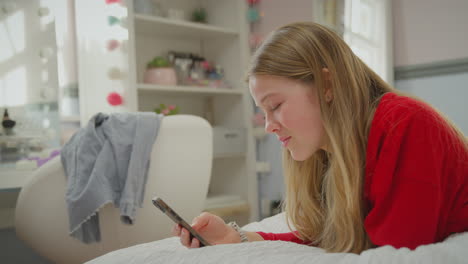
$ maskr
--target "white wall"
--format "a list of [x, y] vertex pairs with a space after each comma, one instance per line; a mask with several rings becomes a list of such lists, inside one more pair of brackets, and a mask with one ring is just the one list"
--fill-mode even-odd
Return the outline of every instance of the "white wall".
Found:
[[468, 1], [464, 0], [392, 0], [394, 19], [393, 23], [394, 35], [394, 60], [395, 66], [402, 66], [420, 64], [468, 57]]

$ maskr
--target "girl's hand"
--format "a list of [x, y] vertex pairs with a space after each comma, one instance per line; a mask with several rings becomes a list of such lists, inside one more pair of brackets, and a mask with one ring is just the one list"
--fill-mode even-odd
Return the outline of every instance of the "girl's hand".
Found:
[[[212, 245], [234, 243], [240, 243], [240, 237], [238, 232], [224, 222], [224, 220], [217, 216], [209, 213], [204, 212], [193, 220], [191, 227], [199, 233], [206, 241]], [[196, 248], [200, 247], [200, 243], [198, 239], [194, 238], [190, 241], [190, 235], [189, 231], [181, 227], [178, 223], [173, 228], [172, 232], [174, 236], [179, 236], [181, 242], [185, 247], [190, 248]]]

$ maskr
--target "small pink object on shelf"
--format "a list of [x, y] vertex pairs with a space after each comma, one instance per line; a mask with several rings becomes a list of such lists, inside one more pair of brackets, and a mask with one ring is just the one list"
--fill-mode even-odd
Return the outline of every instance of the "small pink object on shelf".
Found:
[[154, 84], [165, 85], [177, 85], [177, 79], [176, 74], [174, 69], [170, 67], [161, 67], [157, 68], [150, 68], [145, 71], [144, 78], [144, 83]]

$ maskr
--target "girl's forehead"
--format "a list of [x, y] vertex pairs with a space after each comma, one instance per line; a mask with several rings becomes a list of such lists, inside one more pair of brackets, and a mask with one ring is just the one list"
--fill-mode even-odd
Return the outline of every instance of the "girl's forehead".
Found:
[[255, 90], [257, 92], [267, 92], [273, 90], [281, 90], [281, 88], [292, 84], [294, 82], [284, 77], [283, 77], [268, 75], [262, 75], [258, 76], [255, 76], [249, 79], [249, 84], [251, 89]]
[[268, 97], [273, 94], [281, 94], [287, 91], [287, 89], [282, 89], [285, 87], [286, 83], [280, 79], [269, 76], [257, 76], [259, 77], [249, 78], [249, 85], [250, 91], [255, 100], [258, 105], [264, 100], [264, 98]]
[[249, 86], [250, 90], [253, 95], [258, 96], [264, 95], [268, 93], [273, 93], [284, 94], [295, 93], [299, 91], [304, 89], [309, 90], [313, 85], [301, 81], [279, 76], [265, 75], [261, 75], [249, 79]]

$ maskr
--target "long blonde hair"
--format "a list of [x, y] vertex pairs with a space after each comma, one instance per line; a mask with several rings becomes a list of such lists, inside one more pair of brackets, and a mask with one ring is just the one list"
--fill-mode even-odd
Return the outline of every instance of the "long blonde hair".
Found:
[[[248, 76], [259, 75], [275, 75], [313, 83], [319, 99], [323, 124], [327, 137], [327, 152], [321, 149], [304, 161], [295, 161], [286, 149], [283, 153], [283, 166], [286, 185], [286, 197], [284, 205], [289, 225], [296, 228], [301, 239], [311, 241], [316, 245], [331, 252], [353, 252], [358, 253], [373, 246], [364, 229], [364, 219], [367, 213], [363, 200], [363, 189], [368, 135], [373, 116], [381, 97], [388, 92], [402, 94], [385, 82], [354, 54], [345, 42], [334, 32], [319, 24], [303, 22], [286, 25], [277, 29], [264, 41], [254, 54]], [[327, 103], [324, 97], [326, 84], [321, 70], [326, 67], [330, 74], [330, 83], [333, 93], [332, 103]]]

